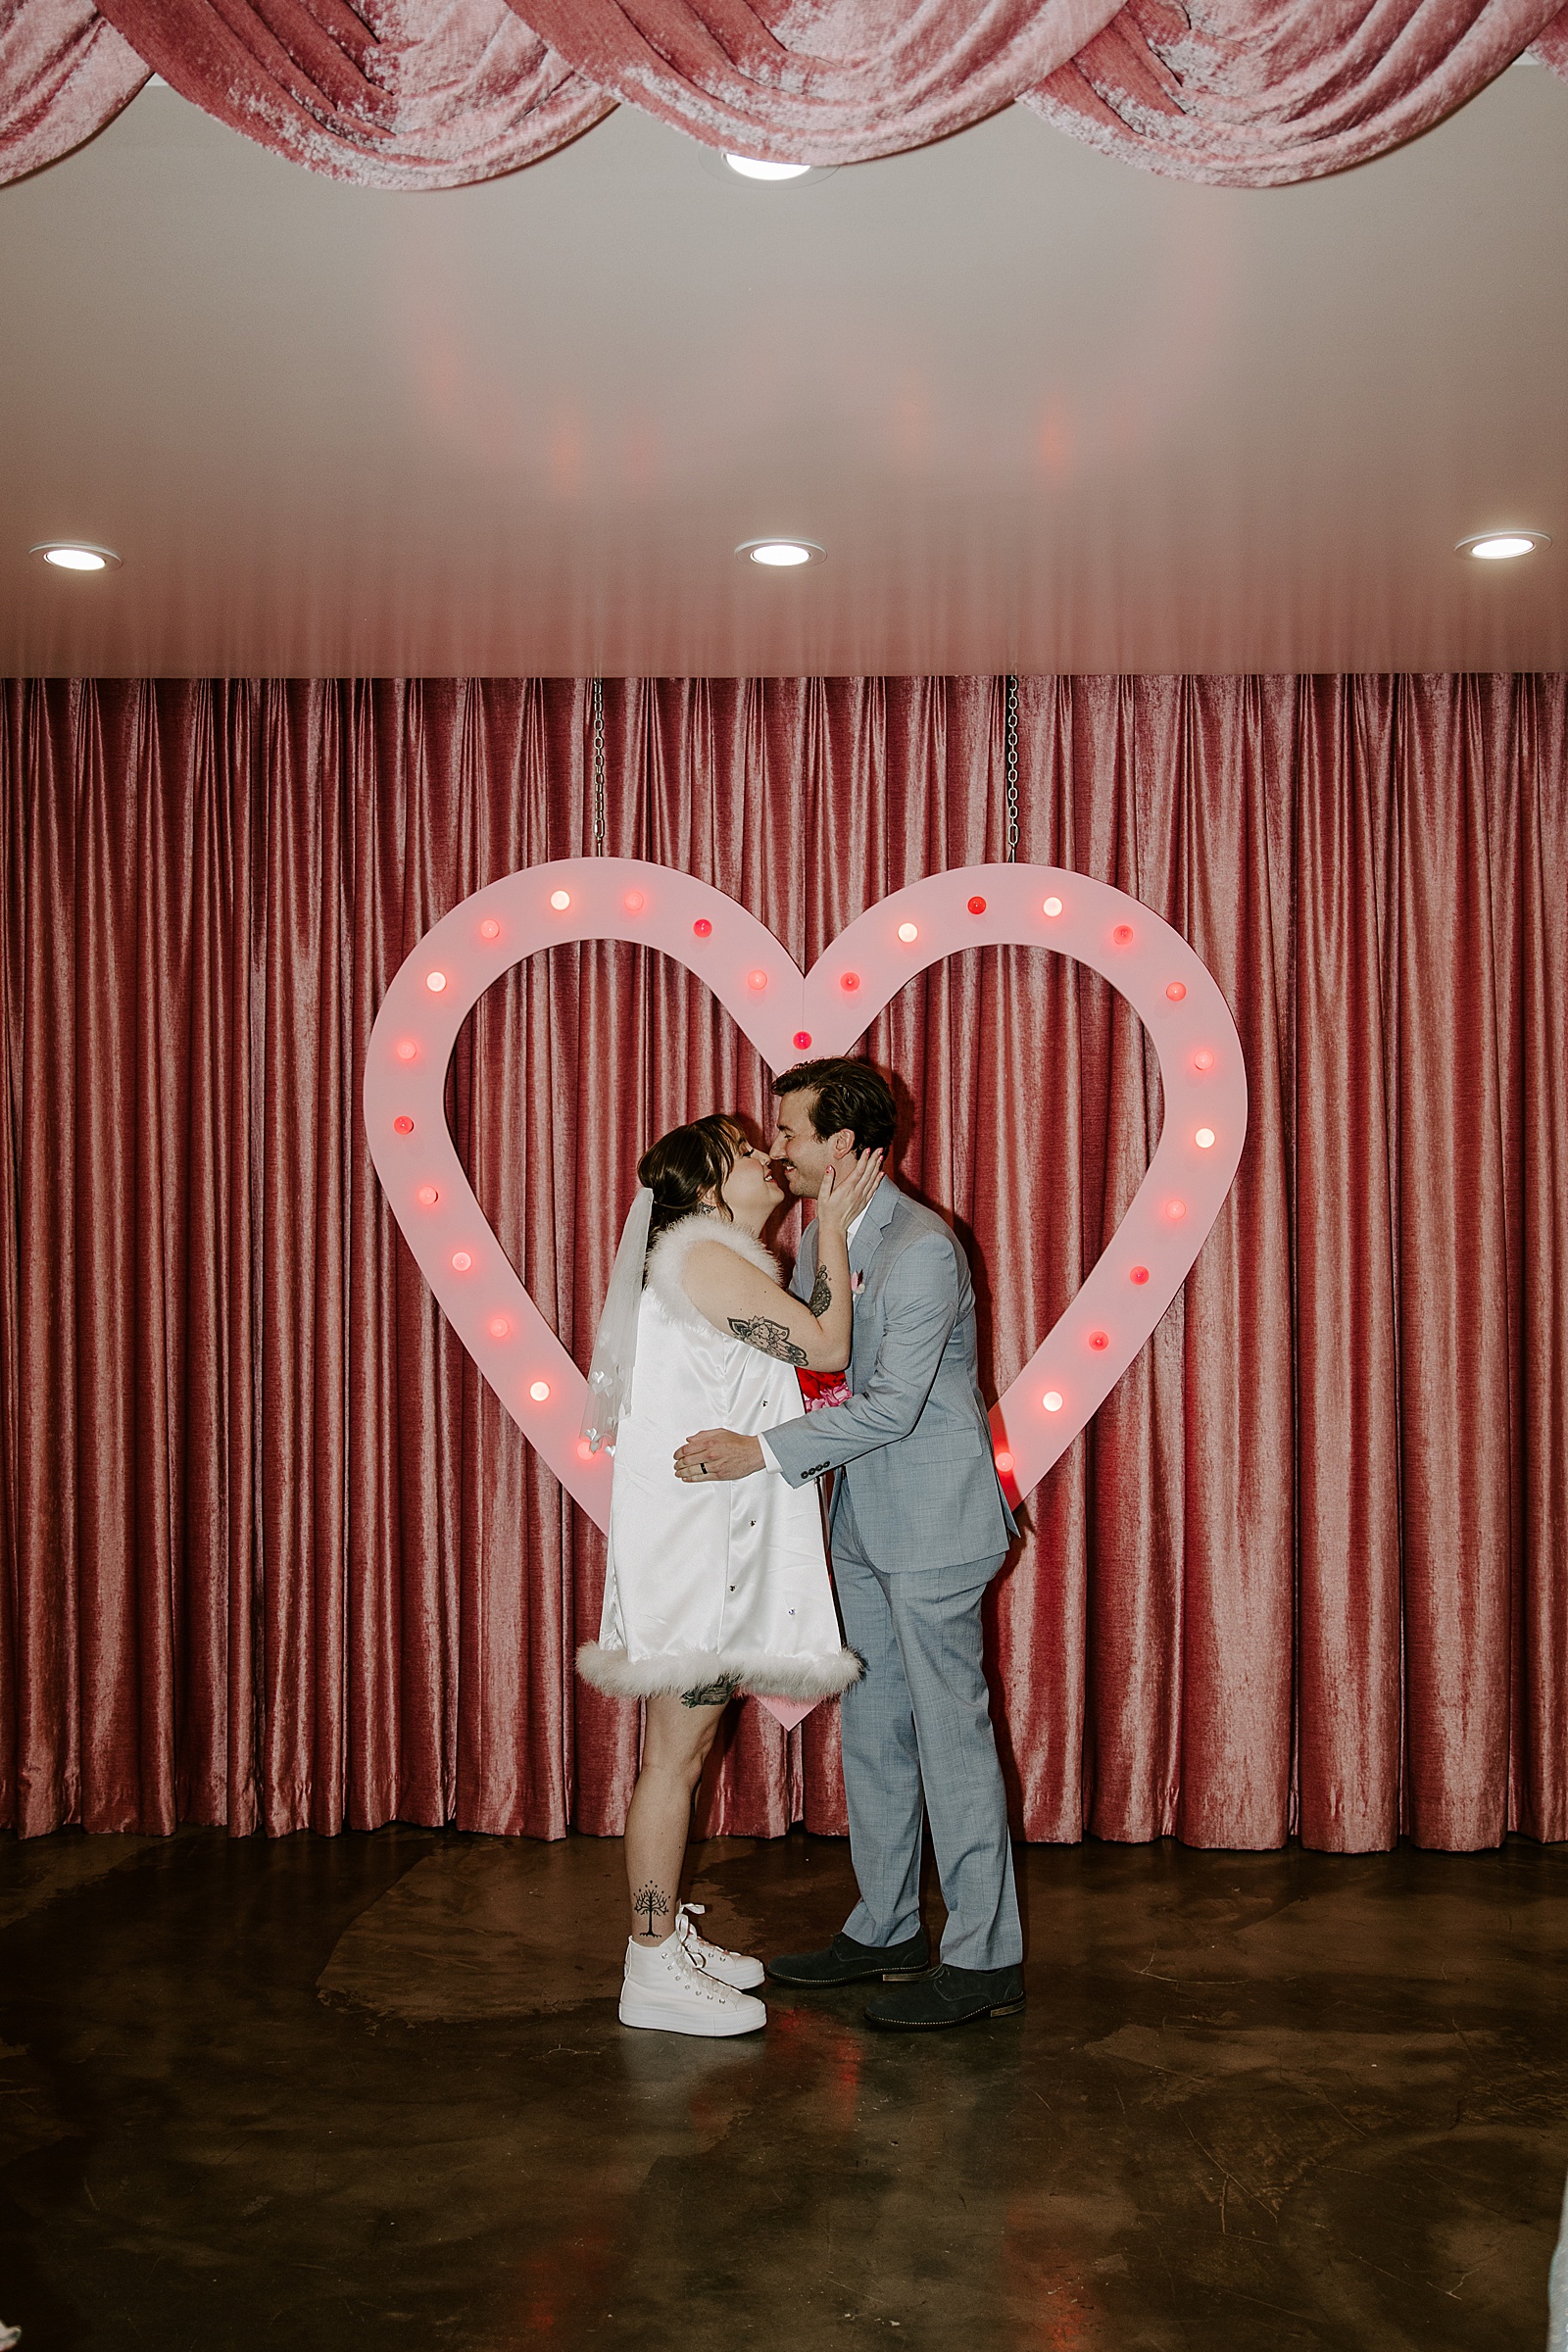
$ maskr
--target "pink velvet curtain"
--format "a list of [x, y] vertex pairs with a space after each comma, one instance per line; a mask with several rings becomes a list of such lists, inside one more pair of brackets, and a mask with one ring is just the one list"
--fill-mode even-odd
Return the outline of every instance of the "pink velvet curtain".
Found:
[[50, 162], [101, 129], [152, 71], [234, 128], [313, 169], [365, 185], [409, 188], [462, 184], [519, 168], [573, 138], [617, 102], [631, 103], [712, 146], [815, 163], [853, 162], [917, 147], [1020, 100], [1071, 134], [1148, 169], [1220, 184], [1253, 186], [1318, 176], [1383, 152], [1438, 122], [1526, 51], [1568, 73], [1568, 13], [1551, 0], [0, 0], [0, 180]]
[[[489, 878], [592, 845], [585, 687], [574, 683], [267, 684], [11, 684], [0, 705], [0, 1822], [167, 1831], [181, 1819], [275, 1832], [409, 1819], [499, 1833], [616, 1830], [634, 1771], [635, 1715], [573, 1682], [573, 1644], [596, 1629], [604, 1553], [446, 1331], [377, 1195], [357, 1113], [362, 1054], [385, 981], [432, 920]], [[1242, 1027], [1252, 1126], [1234, 1196], [1154, 1341], [1028, 1507], [1028, 1537], [992, 1598], [996, 1695], [1018, 1827], [1033, 1839], [1181, 1838], [1206, 1845], [1452, 1846], [1568, 1836], [1568, 679], [1033, 679], [1022, 682], [1020, 856], [1109, 878], [1176, 923], [1213, 966]], [[954, 680], [609, 683], [607, 848], [701, 873], [750, 906], [805, 962], [877, 896], [920, 874], [1003, 854], [1002, 682]], [[969, 952], [909, 985], [870, 1035], [907, 1093], [904, 1179], [954, 1214], [974, 1254], [990, 1391], [1008, 1381], [1114, 1229], [1158, 1133], [1157, 1090], [1135, 1019], [1099, 979], [1041, 951]], [[583, 1363], [640, 1147], [667, 1124], [721, 1103], [765, 1118], [765, 1072], [694, 978], [644, 952], [610, 946], [538, 956], [483, 998], [454, 1060], [450, 1116], [481, 1199], [540, 1305]], [[787, 1740], [755, 1706], [740, 1710], [705, 1820], [737, 1833], [843, 1826], [832, 1709]]]
[[54, 161], [100, 131], [147, 80], [149, 68], [89, 0], [0, 0], [0, 182], [16, 179]]

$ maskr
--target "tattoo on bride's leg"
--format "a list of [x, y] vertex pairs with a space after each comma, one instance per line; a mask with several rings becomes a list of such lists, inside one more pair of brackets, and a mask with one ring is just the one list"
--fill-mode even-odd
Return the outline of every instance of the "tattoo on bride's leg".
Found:
[[647, 1939], [654, 1939], [655, 1934], [654, 1923], [656, 1918], [669, 1914], [671, 1906], [669, 1896], [654, 1883], [648, 1883], [637, 1892], [633, 1904], [634, 1914], [647, 1920], [647, 1927], [640, 1931]]
[[735, 1695], [738, 1686], [738, 1677], [721, 1677], [709, 1684], [696, 1686], [680, 1693], [682, 1704], [688, 1708], [724, 1704]]

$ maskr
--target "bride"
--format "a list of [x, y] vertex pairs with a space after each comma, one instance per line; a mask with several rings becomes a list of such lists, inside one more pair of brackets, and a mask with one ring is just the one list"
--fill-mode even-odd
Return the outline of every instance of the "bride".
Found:
[[673, 1455], [692, 1429], [720, 1428], [755, 1436], [805, 1410], [795, 1370], [841, 1371], [850, 1363], [852, 1303], [847, 1233], [881, 1180], [880, 1152], [863, 1152], [841, 1185], [825, 1184], [817, 1202], [820, 1270], [809, 1306], [790, 1296], [759, 1236], [785, 1196], [767, 1159], [732, 1118], [716, 1113], [668, 1133], [645, 1152], [597, 1338], [584, 1427], [591, 1446], [614, 1446], [608, 1573], [599, 1640], [578, 1649], [578, 1671], [599, 1690], [647, 1702], [643, 1757], [624, 1837], [632, 1920], [619, 2011], [622, 2024], [706, 2036], [751, 2033], [765, 2023], [765, 2007], [745, 1989], [763, 1981], [762, 1963], [706, 1942], [678, 1894], [695, 1793], [723, 1710], [739, 1690], [811, 1700], [839, 1693], [859, 1676], [859, 1660], [843, 1645], [828, 1576], [816, 1486], [794, 1488], [770, 1472], [708, 1487], [676, 1478]]

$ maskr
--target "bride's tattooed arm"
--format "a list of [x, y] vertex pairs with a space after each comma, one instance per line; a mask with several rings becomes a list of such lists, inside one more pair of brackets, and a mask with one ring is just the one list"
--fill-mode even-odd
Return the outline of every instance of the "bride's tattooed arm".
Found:
[[746, 1249], [744, 1236], [732, 1237], [742, 1246], [730, 1247], [697, 1227], [679, 1264], [678, 1284], [688, 1300], [713, 1328], [786, 1364], [825, 1372], [843, 1370], [851, 1360], [853, 1337], [853, 1281], [848, 1261], [847, 1228], [865, 1208], [881, 1180], [879, 1152], [858, 1153], [847, 1175], [826, 1172], [817, 1201], [817, 1255], [809, 1303], [780, 1287], [774, 1262]]
[[729, 1328], [739, 1339], [762, 1352], [795, 1366], [805, 1365], [808, 1361], [807, 1351], [792, 1341], [788, 1325], [760, 1316], [748, 1318], [729, 1317]]

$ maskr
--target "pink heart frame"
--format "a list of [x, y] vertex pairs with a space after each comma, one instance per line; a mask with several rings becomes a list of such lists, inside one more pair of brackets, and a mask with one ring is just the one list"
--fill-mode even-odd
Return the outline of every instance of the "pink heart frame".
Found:
[[[515, 962], [554, 944], [614, 938], [663, 950], [704, 980], [774, 1071], [808, 1055], [847, 1053], [895, 994], [922, 969], [961, 949], [1005, 944], [1051, 948], [1098, 970], [1135, 1008], [1156, 1048], [1165, 1106], [1160, 1141], [1135, 1199], [1082, 1288], [991, 1412], [998, 1468], [1013, 1501], [1038, 1484], [1097, 1410], [1174, 1299], [1228, 1194], [1245, 1143], [1249, 1100], [1240, 1040], [1220, 988], [1194, 950], [1166, 923], [1130, 896], [1065, 868], [989, 863], [928, 876], [881, 901], [847, 927], [804, 976], [777, 939], [737, 903], [702, 880], [645, 861], [590, 857], [526, 867], [474, 893], [430, 929], [392, 979], [369, 1038], [363, 1098], [370, 1153], [393, 1213], [441, 1308], [523, 1435], [593, 1521], [608, 1530], [611, 1461], [579, 1442], [586, 1381], [541, 1315], [492, 1233], [456, 1153], [444, 1113], [445, 1071], [462, 1023], [481, 994]], [[786, 1723], [808, 1710], [779, 1700], [771, 1708]]]

